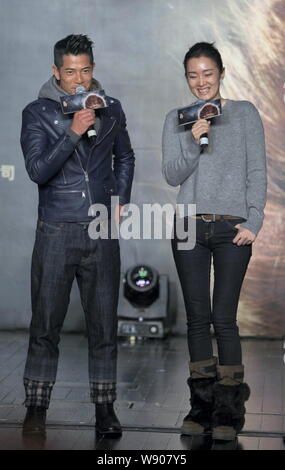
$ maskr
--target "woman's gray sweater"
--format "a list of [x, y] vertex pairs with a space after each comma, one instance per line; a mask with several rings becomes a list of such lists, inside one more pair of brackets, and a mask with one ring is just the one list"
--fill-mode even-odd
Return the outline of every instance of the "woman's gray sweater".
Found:
[[209, 129], [209, 145], [206, 151], [200, 155], [200, 145], [195, 143], [190, 129], [185, 130], [183, 126], [178, 128], [177, 109], [170, 111], [166, 117], [163, 132], [163, 158], [162, 171], [167, 182], [172, 186], [181, 185], [177, 200], [177, 204], [196, 204], [196, 213], [229, 215], [242, 217], [247, 220], [240, 225], [257, 234], [261, 228], [264, 216], [263, 210], [266, 202], [266, 161], [263, 125], [258, 112], [254, 105], [247, 101], [239, 101], [227, 100], [223, 108], [221, 116], [215, 118]]

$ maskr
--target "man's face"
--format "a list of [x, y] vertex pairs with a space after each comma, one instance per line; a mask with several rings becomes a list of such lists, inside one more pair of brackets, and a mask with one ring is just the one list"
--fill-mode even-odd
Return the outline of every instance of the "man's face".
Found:
[[86, 54], [82, 54], [78, 55], [63, 55], [63, 64], [59, 69], [54, 65], [52, 68], [54, 74], [59, 83], [60, 88], [61, 88], [69, 94], [76, 94], [76, 88], [80, 86], [84, 86], [88, 90], [90, 89], [93, 75], [93, 70], [96, 64], [91, 64], [89, 56]]

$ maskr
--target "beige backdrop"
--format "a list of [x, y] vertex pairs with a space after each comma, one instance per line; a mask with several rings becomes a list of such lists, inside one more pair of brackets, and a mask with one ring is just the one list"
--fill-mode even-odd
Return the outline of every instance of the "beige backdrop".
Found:
[[[253, 257], [245, 281], [239, 310], [240, 326], [242, 334], [281, 336], [285, 334], [285, 267], [284, 263], [285, 231], [285, 135], [284, 131], [285, 115], [284, 95], [285, 21], [285, 2], [281, 0], [253, 0], [255, 1], [237, 2], [229, 1], [225, 14], [220, 21], [214, 21], [216, 38], [223, 44], [221, 52], [228, 72], [225, 82], [225, 95], [234, 99], [248, 99], [257, 106], [261, 114], [265, 128], [268, 163], [268, 200], [265, 211], [266, 216], [263, 228], [254, 245]], [[225, 28], [227, 36], [223, 36], [222, 24]]]

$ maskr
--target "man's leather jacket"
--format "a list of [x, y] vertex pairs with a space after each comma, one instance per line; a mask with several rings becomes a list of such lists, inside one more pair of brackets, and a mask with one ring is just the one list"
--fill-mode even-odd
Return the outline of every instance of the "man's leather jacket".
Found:
[[27, 171], [32, 181], [38, 184], [39, 192], [39, 199], [38, 216], [41, 220], [74, 222], [91, 220], [95, 214], [88, 213], [90, 206], [99, 203], [110, 208], [111, 196], [119, 195], [119, 201], [121, 205], [129, 203], [134, 169], [134, 155], [126, 127], [125, 116], [119, 101], [113, 98], [111, 106], [95, 111], [100, 118], [100, 127], [95, 144], [91, 144], [85, 136], [79, 138], [70, 129], [73, 115], [63, 115], [60, 104], [50, 99], [41, 98], [27, 105], [23, 112], [21, 142]]

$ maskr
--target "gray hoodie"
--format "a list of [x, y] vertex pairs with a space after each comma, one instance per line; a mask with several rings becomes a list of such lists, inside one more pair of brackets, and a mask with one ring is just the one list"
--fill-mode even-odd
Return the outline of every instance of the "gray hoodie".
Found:
[[[38, 97], [39, 98], [49, 99], [60, 103], [60, 97], [69, 94], [61, 88], [60, 88], [54, 75], [41, 87]], [[93, 78], [92, 81], [91, 89], [94, 90], [102, 89], [100, 82]], [[74, 142], [76, 142], [81, 138], [76, 134], [69, 128], [68, 133]], [[96, 115], [96, 119], [95, 128], [98, 135], [100, 124], [100, 118]]]
[[[60, 96], [67, 95], [69, 94], [61, 88], [60, 88], [54, 75], [53, 75], [41, 88], [39, 92], [38, 98], [46, 98], [60, 103]], [[93, 90], [103, 89], [101, 85], [98, 81], [93, 78], [91, 88]]]

